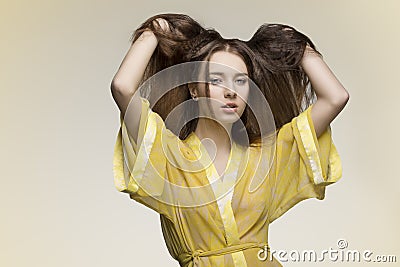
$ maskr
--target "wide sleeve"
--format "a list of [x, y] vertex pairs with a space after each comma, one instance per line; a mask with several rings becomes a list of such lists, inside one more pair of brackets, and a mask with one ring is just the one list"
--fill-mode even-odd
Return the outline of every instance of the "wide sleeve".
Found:
[[120, 127], [114, 148], [113, 163], [114, 184], [118, 191], [128, 193], [132, 199], [154, 210], [159, 213], [170, 217], [171, 212], [169, 207], [156, 198], [161, 196], [164, 190], [166, 175], [166, 157], [164, 151], [168, 146], [162, 143], [163, 136], [166, 131], [164, 123], [161, 117], [150, 109], [148, 99], [141, 98], [142, 107], [137, 140], [137, 144], [133, 139], [123, 118], [120, 115]]
[[312, 104], [290, 122], [281, 127], [278, 133], [276, 141], [276, 147], [275, 168], [272, 174], [274, 183], [270, 217], [270, 223], [280, 216], [300, 201], [310, 198], [324, 199], [326, 186], [336, 182], [342, 177], [342, 170], [341, 161], [332, 139], [331, 125], [317, 138], [311, 115]]

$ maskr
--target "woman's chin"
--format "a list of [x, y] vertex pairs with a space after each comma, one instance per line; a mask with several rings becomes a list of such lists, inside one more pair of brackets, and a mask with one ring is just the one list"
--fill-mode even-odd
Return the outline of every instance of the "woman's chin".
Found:
[[214, 111], [214, 114], [210, 114], [203, 116], [199, 116], [202, 117], [206, 117], [221, 124], [232, 124], [236, 122], [240, 119], [240, 115], [237, 110], [237, 109], [224, 110], [222, 109], [218, 109]]
[[227, 114], [219, 114], [216, 116], [216, 120], [221, 123], [224, 124], [232, 124], [239, 120], [240, 118], [237, 113], [231, 113]]

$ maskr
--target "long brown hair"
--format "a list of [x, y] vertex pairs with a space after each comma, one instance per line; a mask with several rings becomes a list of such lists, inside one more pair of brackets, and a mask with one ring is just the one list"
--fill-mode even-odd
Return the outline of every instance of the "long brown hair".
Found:
[[290, 26], [281, 24], [263, 24], [258, 29], [250, 40], [246, 42], [257, 56], [255, 58], [260, 68], [255, 74], [260, 87], [265, 87], [265, 96], [272, 110], [275, 120], [276, 128], [278, 129], [312, 104], [315, 99], [315, 93], [308, 78], [300, 64], [302, 58], [307, 44], [317, 53], [320, 54], [311, 40], [306, 36]]
[[[275, 126], [277, 130], [311, 105], [315, 97], [315, 93], [305, 73], [300, 66], [300, 62], [307, 44], [315, 49], [314, 45], [308, 37], [289, 26], [280, 24], [263, 24], [254, 34], [250, 40], [244, 41], [235, 38], [231, 39], [225, 39], [215, 30], [211, 28], [206, 29], [190, 17], [182, 14], [159, 14], [148, 19], [136, 30], [132, 37], [132, 43], [136, 40], [142, 32], [148, 29], [152, 30], [158, 39], [159, 44], [152, 56], [146, 69], [141, 83], [160, 71], [176, 64], [193, 61], [208, 61], [214, 52], [223, 51], [234, 53], [242, 58], [247, 67], [249, 76], [265, 97], [273, 114]], [[191, 98], [187, 83], [170, 90], [157, 101], [152, 108], [157, 113], [165, 120], [173, 109]], [[262, 139], [260, 125], [251, 109], [247, 106], [240, 120], [246, 128], [249, 144], [256, 144]], [[176, 134], [183, 140], [192, 132], [196, 129], [198, 119], [189, 120]], [[164, 18], [169, 24], [171, 31], [162, 31], [159, 27], [155, 27], [153, 23], [157, 18]], [[152, 90], [148, 96], [151, 103], [152, 94], [157, 94], [157, 90]], [[235, 135], [233, 130], [233, 138], [242, 143]], [[240, 124], [234, 123], [233, 129]], [[150, 92], [140, 92], [145, 94]]]

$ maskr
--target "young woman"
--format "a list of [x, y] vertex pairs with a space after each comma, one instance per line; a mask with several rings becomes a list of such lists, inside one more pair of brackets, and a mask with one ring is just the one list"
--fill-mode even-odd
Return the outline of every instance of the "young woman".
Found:
[[346, 105], [349, 95], [322, 59], [309, 38], [289, 26], [276, 24], [263, 24], [249, 41], [222, 38], [214, 29], [205, 29], [190, 17], [180, 14], [161, 14], [148, 19], [135, 31], [131, 47], [122, 62], [111, 84], [112, 94], [121, 112], [120, 117], [121, 126], [115, 146], [114, 157], [114, 181], [118, 190], [159, 213], [164, 237], [170, 254], [183, 266], [282, 266], [275, 258], [268, 256], [268, 225], [300, 201], [309, 198], [323, 199], [326, 186], [337, 181], [341, 176], [341, 162], [331, 138], [330, 123]]

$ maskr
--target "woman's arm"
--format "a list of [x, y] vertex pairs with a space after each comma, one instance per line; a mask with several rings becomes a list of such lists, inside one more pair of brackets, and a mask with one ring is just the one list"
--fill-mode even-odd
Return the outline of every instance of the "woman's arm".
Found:
[[312, 108], [311, 115], [316, 133], [317, 137], [318, 137], [322, 134], [337, 115], [343, 110], [349, 99], [349, 94], [327, 65], [319, 54], [314, 51], [311, 47], [307, 46], [301, 61], [301, 66], [308, 77], [317, 95], [317, 99]]
[[[142, 33], [136, 41], [131, 46], [124, 58], [111, 83], [111, 87], [112, 95], [123, 117], [131, 100], [129, 116], [129, 130], [136, 143], [141, 113], [141, 102], [139, 94], [135, 94], [136, 91], [144, 74], [145, 70], [154, 51], [158, 44], [158, 40], [152, 31], [149, 30]], [[158, 19], [161, 27], [164, 31], [169, 24], [164, 20]]]
[[[153, 32], [149, 31], [145, 31], [140, 36], [131, 46], [124, 58], [111, 83], [111, 89], [113, 97], [121, 112], [124, 115], [130, 100], [138, 88], [141, 79], [142, 79], [144, 72], [151, 57], [158, 43], [158, 42]], [[140, 112], [140, 98], [138, 103], [139, 103], [138, 109]]]

